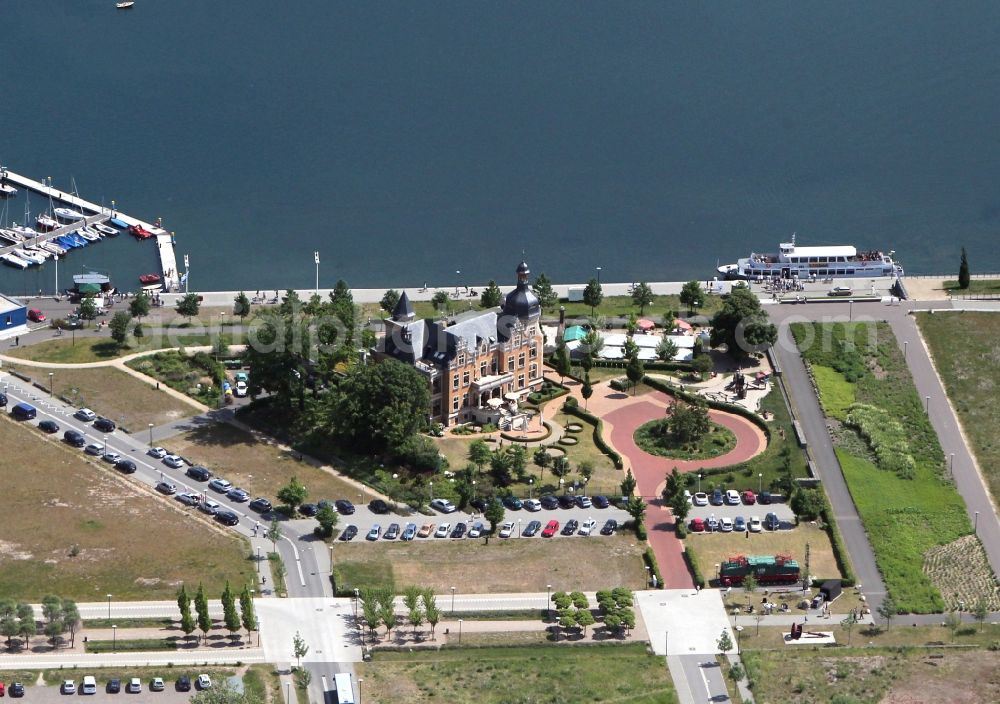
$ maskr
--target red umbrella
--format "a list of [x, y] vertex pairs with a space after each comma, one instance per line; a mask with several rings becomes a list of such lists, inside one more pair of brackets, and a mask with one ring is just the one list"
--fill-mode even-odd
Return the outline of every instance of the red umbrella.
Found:
[[646, 331], [653, 329], [655, 327], [655, 323], [648, 319], [639, 319], [636, 324], [639, 329]]
[[676, 328], [688, 331], [692, 329], [692, 325], [686, 321], [681, 319], [674, 319], [671, 324]]

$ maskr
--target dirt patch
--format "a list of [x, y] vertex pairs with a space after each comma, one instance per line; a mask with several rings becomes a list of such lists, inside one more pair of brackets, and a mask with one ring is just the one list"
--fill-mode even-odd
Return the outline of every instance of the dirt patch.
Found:
[[923, 570], [940, 591], [948, 609], [958, 609], [962, 601], [967, 609], [971, 609], [982, 599], [991, 613], [1000, 609], [1000, 591], [991, 571], [984, 549], [975, 535], [968, 535], [944, 545], [932, 548], [925, 554]]

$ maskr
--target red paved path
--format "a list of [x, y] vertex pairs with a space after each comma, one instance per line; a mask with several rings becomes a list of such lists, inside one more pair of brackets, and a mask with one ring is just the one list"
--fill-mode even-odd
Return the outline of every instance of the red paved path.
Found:
[[705, 461], [679, 461], [651, 455], [641, 450], [634, 442], [633, 435], [636, 429], [648, 421], [663, 417], [665, 408], [671, 399], [660, 392], [654, 392], [635, 402], [604, 414], [603, 419], [611, 429], [609, 441], [626, 459], [626, 466], [630, 466], [636, 479], [638, 491], [646, 499], [648, 506], [645, 522], [649, 542], [655, 553], [666, 588], [693, 588], [693, 580], [684, 560], [682, 542], [675, 536], [675, 523], [670, 512], [659, 497], [666, 474], [676, 467], [682, 472], [696, 471], [700, 468], [711, 468], [736, 464], [749, 460], [766, 447], [766, 441], [760, 429], [749, 420], [735, 415], [709, 410], [713, 421], [731, 430], [737, 438], [736, 448], [724, 455]]

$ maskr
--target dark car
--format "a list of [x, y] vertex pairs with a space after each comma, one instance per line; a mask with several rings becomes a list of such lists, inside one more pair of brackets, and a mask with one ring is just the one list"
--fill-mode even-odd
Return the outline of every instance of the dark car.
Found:
[[38, 428], [44, 432], [49, 434], [53, 434], [59, 431], [60, 429], [59, 425], [55, 421], [51, 420], [44, 420], [38, 423]]
[[357, 527], [353, 525], [348, 525], [340, 535], [339, 538], [342, 541], [349, 541], [353, 539], [357, 535], [358, 531]]
[[525, 528], [522, 532], [522, 537], [532, 537], [537, 534], [541, 527], [541, 523], [536, 520], [532, 520]]
[[721, 489], [716, 488], [710, 496], [710, 501], [711, 505], [720, 506], [724, 505], [724, 495]]
[[463, 538], [468, 526], [463, 522], [458, 522], [452, 530], [450, 537], [453, 538]]
[[259, 497], [252, 500], [247, 506], [252, 510], [261, 513], [269, 513], [272, 509], [272, 505], [270, 501], [264, 498]]
[[764, 521], [764, 528], [770, 531], [776, 531], [780, 529], [781, 525], [781, 521], [775, 513], [771, 512], [766, 514]]
[[192, 466], [186, 472], [187, 476], [198, 481], [207, 481], [212, 477], [211, 473], [207, 468], [199, 466]]
[[560, 508], [566, 509], [570, 509], [576, 507], [576, 498], [572, 495], [563, 495], [558, 498], [558, 504]]
[[487, 499], [483, 498], [475, 498], [470, 502], [470, 506], [480, 512], [484, 512], [488, 504]]
[[355, 508], [353, 504], [349, 501], [345, 499], [335, 501], [335, 507], [338, 513], [345, 515], [350, 515], [355, 512]]
[[757, 496], [757, 502], [760, 504], [768, 505], [772, 503], [772, 497], [770, 492], [766, 491], [760, 492]]
[[83, 434], [76, 430], [71, 429], [64, 432], [63, 441], [74, 447], [80, 448], [86, 446], [86, 439]]
[[560, 533], [565, 536], [571, 536], [575, 534], [579, 527], [579, 522], [575, 519], [570, 519], [565, 525]]
[[399, 537], [400, 531], [400, 525], [397, 523], [391, 523], [383, 535], [383, 539], [393, 540]]
[[6, 394], [1, 392], [0, 393], [0, 407], [6, 407], [8, 404], [8, 398]]
[[593, 496], [592, 503], [593, 507], [601, 509], [609, 508], [610, 504], [610, 500], [605, 496], [601, 495]]
[[116, 469], [124, 473], [129, 474], [137, 472], [137, 466], [133, 461], [126, 459], [119, 459], [115, 465]]
[[114, 694], [120, 693], [121, 689], [121, 680], [118, 678], [111, 678], [107, 683], [106, 688], [106, 692]]
[[175, 687], [176, 691], [183, 691], [181, 692], [191, 691], [192, 685], [190, 677], [186, 675], [182, 675], [177, 679]]
[[116, 428], [116, 424], [111, 420], [100, 416], [98, 419], [94, 421], [93, 426], [96, 430], [107, 433], [113, 432]]
[[8, 691], [11, 697], [23, 697], [25, 693], [25, 689], [23, 684], [19, 682], [13, 682], [10, 687]]
[[383, 500], [379, 499], [374, 499], [369, 503], [368, 507], [371, 512], [378, 514], [389, 514], [389, 507], [387, 503]]
[[543, 495], [540, 499], [541, 504], [544, 509], [554, 509], [559, 507], [559, 501], [554, 495], [548, 494], [550, 495]]
[[520, 510], [523, 508], [523, 504], [521, 500], [515, 496], [507, 496], [502, 499], [502, 502], [505, 507], [511, 510]]
[[618, 522], [614, 519], [608, 519], [600, 531], [601, 535], [612, 535], [616, 531], [618, 527]]
[[216, 520], [224, 525], [231, 526], [236, 526], [239, 522], [239, 517], [234, 512], [228, 511], [220, 511], [215, 514]]
[[304, 503], [299, 506], [298, 510], [301, 515], [308, 517], [312, 517], [316, 516], [318, 512], [318, 508], [315, 504], [309, 503]]

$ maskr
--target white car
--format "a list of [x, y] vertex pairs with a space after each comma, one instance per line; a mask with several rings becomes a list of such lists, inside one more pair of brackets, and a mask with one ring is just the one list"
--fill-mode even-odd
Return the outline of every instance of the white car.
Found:
[[593, 531], [596, 527], [596, 522], [593, 518], [588, 518], [581, 523], [578, 533], [580, 535], [587, 536], [591, 535]]
[[73, 414], [73, 417], [79, 420], [86, 422], [90, 422], [94, 421], [97, 417], [96, 413], [88, 408], [81, 408]]
[[430, 503], [431, 508], [433, 508], [444, 513], [451, 513], [456, 511], [456, 507], [449, 500], [441, 498], [433, 499]]
[[445, 522], [439, 525], [436, 530], [434, 536], [437, 538], [443, 538], [447, 537], [450, 532], [451, 528], [451, 523]]
[[685, 499], [687, 503], [692, 503], [692, 494], [689, 490], [685, 489], [683, 493]]
[[373, 524], [366, 536], [366, 540], [373, 541], [377, 541], [381, 534], [381, 528], [380, 524]]
[[166, 457], [168, 453], [164, 448], [160, 447], [154, 447], [147, 451], [147, 455], [148, 455], [156, 459], [162, 459]]
[[113, 464], [117, 463], [121, 458], [121, 456], [118, 452], [110, 451], [103, 454], [103, 461]]
[[76, 690], [75, 680], [66, 679], [68, 680], [64, 680], [61, 686], [61, 690], [62, 694], [74, 694]]
[[719, 528], [720, 532], [733, 532], [733, 520], [728, 517], [723, 517], [719, 519]]
[[196, 684], [197, 688], [203, 690], [212, 688], [212, 682], [208, 674], [200, 674], [197, 679]]
[[468, 538], [477, 538], [481, 536], [484, 529], [482, 522], [476, 521], [468, 533]]
[[103, 456], [104, 452], [104, 446], [98, 443], [91, 443], [84, 448], [84, 452], [89, 455], [98, 456]]
[[692, 503], [696, 506], [707, 506], [709, 502], [707, 494], [703, 492], [698, 492], [693, 495]]
[[248, 394], [248, 387], [245, 381], [237, 381], [235, 387], [235, 396], [240, 397], [246, 397]]
[[759, 516], [751, 516], [747, 524], [747, 529], [751, 532], [757, 533], [762, 532], [762, 524], [761, 520]]
[[739, 492], [733, 489], [728, 489], [725, 494], [725, 500], [728, 505], [735, 505], [737, 506], [741, 504]]
[[509, 538], [512, 536], [514, 528], [514, 522], [508, 521], [503, 523], [500, 529], [499, 534], [499, 538]]
[[541, 510], [542, 506], [540, 501], [536, 499], [528, 499], [523, 501], [523, 508], [528, 511], [532, 512], [536, 512]]
[[181, 468], [183, 465], [183, 460], [178, 455], [168, 454], [162, 458], [163, 463], [172, 468]]
[[141, 680], [134, 677], [130, 679], [126, 689], [128, 693], [141, 693], [142, 687]]
[[217, 502], [211, 499], [203, 498], [202, 502], [199, 507], [199, 510], [210, 515], [215, 515], [221, 509], [221, 505]]

